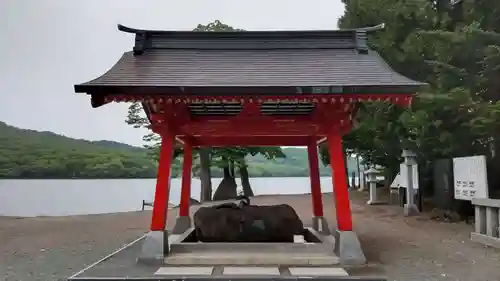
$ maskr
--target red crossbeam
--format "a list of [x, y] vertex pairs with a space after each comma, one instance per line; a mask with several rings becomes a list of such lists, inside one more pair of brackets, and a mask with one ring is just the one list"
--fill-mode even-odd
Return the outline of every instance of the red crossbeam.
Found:
[[292, 136], [317, 135], [324, 136], [328, 129], [312, 124], [291, 123], [289, 124], [262, 124], [250, 122], [240, 122], [242, 123], [206, 124], [189, 124], [181, 128], [181, 132], [187, 135], [200, 136], [260, 136], [275, 135]]
[[[304, 146], [308, 144], [311, 140], [311, 139], [315, 140], [320, 139], [316, 137], [302, 136], [201, 136], [192, 138], [193, 146], [201, 147], [205, 146], [216, 147], [246, 146]], [[179, 139], [184, 139], [184, 137], [180, 136]]]

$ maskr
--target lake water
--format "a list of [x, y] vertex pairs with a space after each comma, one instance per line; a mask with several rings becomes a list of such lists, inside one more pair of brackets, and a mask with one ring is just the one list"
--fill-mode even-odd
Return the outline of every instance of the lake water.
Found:
[[[21, 216], [25, 217], [38, 216], [58, 216], [136, 211], [141, 209], [142, 200], [153, 201], [156, 179], [111, 179], [109, 180], [0, 180], [0, 216]], [[310, 193], [310, 183], [308, 177], [302, 178], [250, 178], [251, 184], [255, 195], [276, 194], [301, 194]], [[181, 179], [172, 179], [169, 201], [174, 204], [178, 204], [180, 200], [180, 193]], [[200, 194], [200, 179], [192, 179], [192, 197], [199, 200]], [[321, 180], [322, 192], [332, 192], [331, 177], [323, 177]], [[221, 179], [212, 179], [212, 185], [215, 190]], [[238, 178], [237, 183], [241, 186]]]

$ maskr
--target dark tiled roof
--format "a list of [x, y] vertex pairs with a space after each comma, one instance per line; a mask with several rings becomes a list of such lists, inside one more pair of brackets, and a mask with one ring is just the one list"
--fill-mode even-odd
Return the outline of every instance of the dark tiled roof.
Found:
[[324, 85], [337, 86], [360, 85], [420, 85], [420, 83], [413, 81], [394, 72], [385, 64], [377, 54], [359, 55], [353, 50], [322, 49], [318, 50], [296, 50], [255, 51], [251, 50], [151, 50], [139, 56], [134, 56], [131, 52], [127, 52], [112, 69], [102, 76], [85, 84], [92, 85], [137, 86], [190, 86], [197, 87], [220, 86], [262, 87], [271, 86], [319, 86]]
[[94, 89], [104, 90], [109, 87], [171, 88], [179, 87], [222, 88], [302, 87], [325, 86], [356, 89], [385, 88], [401, 89], [406, 92], [415, 92], [424, 84], [407, 78], [393, 71], [376, 52], [364, 50], [363, 38], [359, 38], [359, 32], [349, 31], [314, 31], [306, 32], [289, 31], [282, 32], [167, 32], [137, 33], [135, 51], [128, 52], [106, 73], [94, 80], [75, 86], [76, 92], [90, 92]]

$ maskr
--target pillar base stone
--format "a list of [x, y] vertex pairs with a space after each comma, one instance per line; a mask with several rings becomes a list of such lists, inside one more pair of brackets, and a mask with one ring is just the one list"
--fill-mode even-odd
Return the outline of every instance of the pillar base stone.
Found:
[[359, 240], [355, 232], [351, 231], [340, 231], [336, 230], [334, 234], [335, 238], [335, 252], [338, 256], [340, 260], [341, 265], [354, 265], [352, 266], [362, 265], [366, 263], [366, 259], [361, 247]]
[[147, 233], [145, 238], [144, 238], [142, 246], [137, 262], [142, 264], [155, 265], [160, 265], [164, 264], [164, 258], [168, 255], [169, 251], [168, 238], [168, 233], [165, 229], [165, 231], [151, 231]]
[[174, 227], [172, 231], [172, 234], [182, 234], [191, 227], [191, 218], [188, 216], [179, 216], [176, 220], [175, 226]]
[[418, 207], [414, 204], [404, 204], [404, 216], [414, 216], [419, 214], [419, 212]]
[[370, 205], [378, 205], [385, 204], [387, 203], [379, 200], [373, 200], [371, 199], [367, 201], [367, 204]]
[[312, 217], [312, 228], [318, 232], [322, 234], [330, 234], [330, 230], [326, 219], [322, 216]]

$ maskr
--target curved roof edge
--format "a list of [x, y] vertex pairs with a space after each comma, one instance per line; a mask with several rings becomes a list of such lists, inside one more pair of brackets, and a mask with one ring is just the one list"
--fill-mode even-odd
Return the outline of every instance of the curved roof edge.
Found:
[[161, 30], [141, 29], [130, 27], [120, 24], [117, 25], [118, 30], [126, 33], [139, 34], [143, 34], [147, 33], [152, 34], [204, 34], [210, 33], [213, 36], [217, 34], [231, 34], [239, 36], [249, 37], [257, 35], [261, 35], [262, 36], [267, 34], [273, 36], [314, 35], [322, 35], [348, 33], [352, 33], [356, 32], [363, 33], [367, 33], [376, 31], [381, 30], [385, 28], [385, 24], [381, 22], [381, 24], [374, 26], [353, 29], [319, 30], [273, 30], [245, 31], [199, 31], [195, 32], [191, 31], [173, 30]]
[[[352, 48], [357, 49], [359, 53], [366, 54], [369, 49], [367, 43], [367, 33], [383, 29], [386, 24], [380, 24], [376, 26], [353, 29], [325, 30], [286, 30], [264, 31], [228, 31], [204, 32], [161, 30], [154, 30], [138, 29], [119, 24], [117, 26], [119, 31], [135, 34], [136, 39], [133, 49], [135, 55], [142, 55], [146, 49], [165, 48], [201, 48], [193, 40], [203, 43], [205, 49], [207, 40], [215, 41], [210, 45], [218, 45], [218, 48], [223, 48], [228, 46], [229, 40], [233, 43], [243, 40], [248, 40], [242, 45], [249, 46], [258, 41], [265, 42], [271, 41], [265, 44], [268, 48], [277, 48], [273, 42], [281, 40], [280, 46], [289, 45], [301, 45], [296, 42], [288, 42], [288, 40], [317, 40], [316, 44], [312, 44], [310, 48], [330, 48], [334, 46], [338, 48]], [[307, 45], [313, 42], [306, 42]]]

